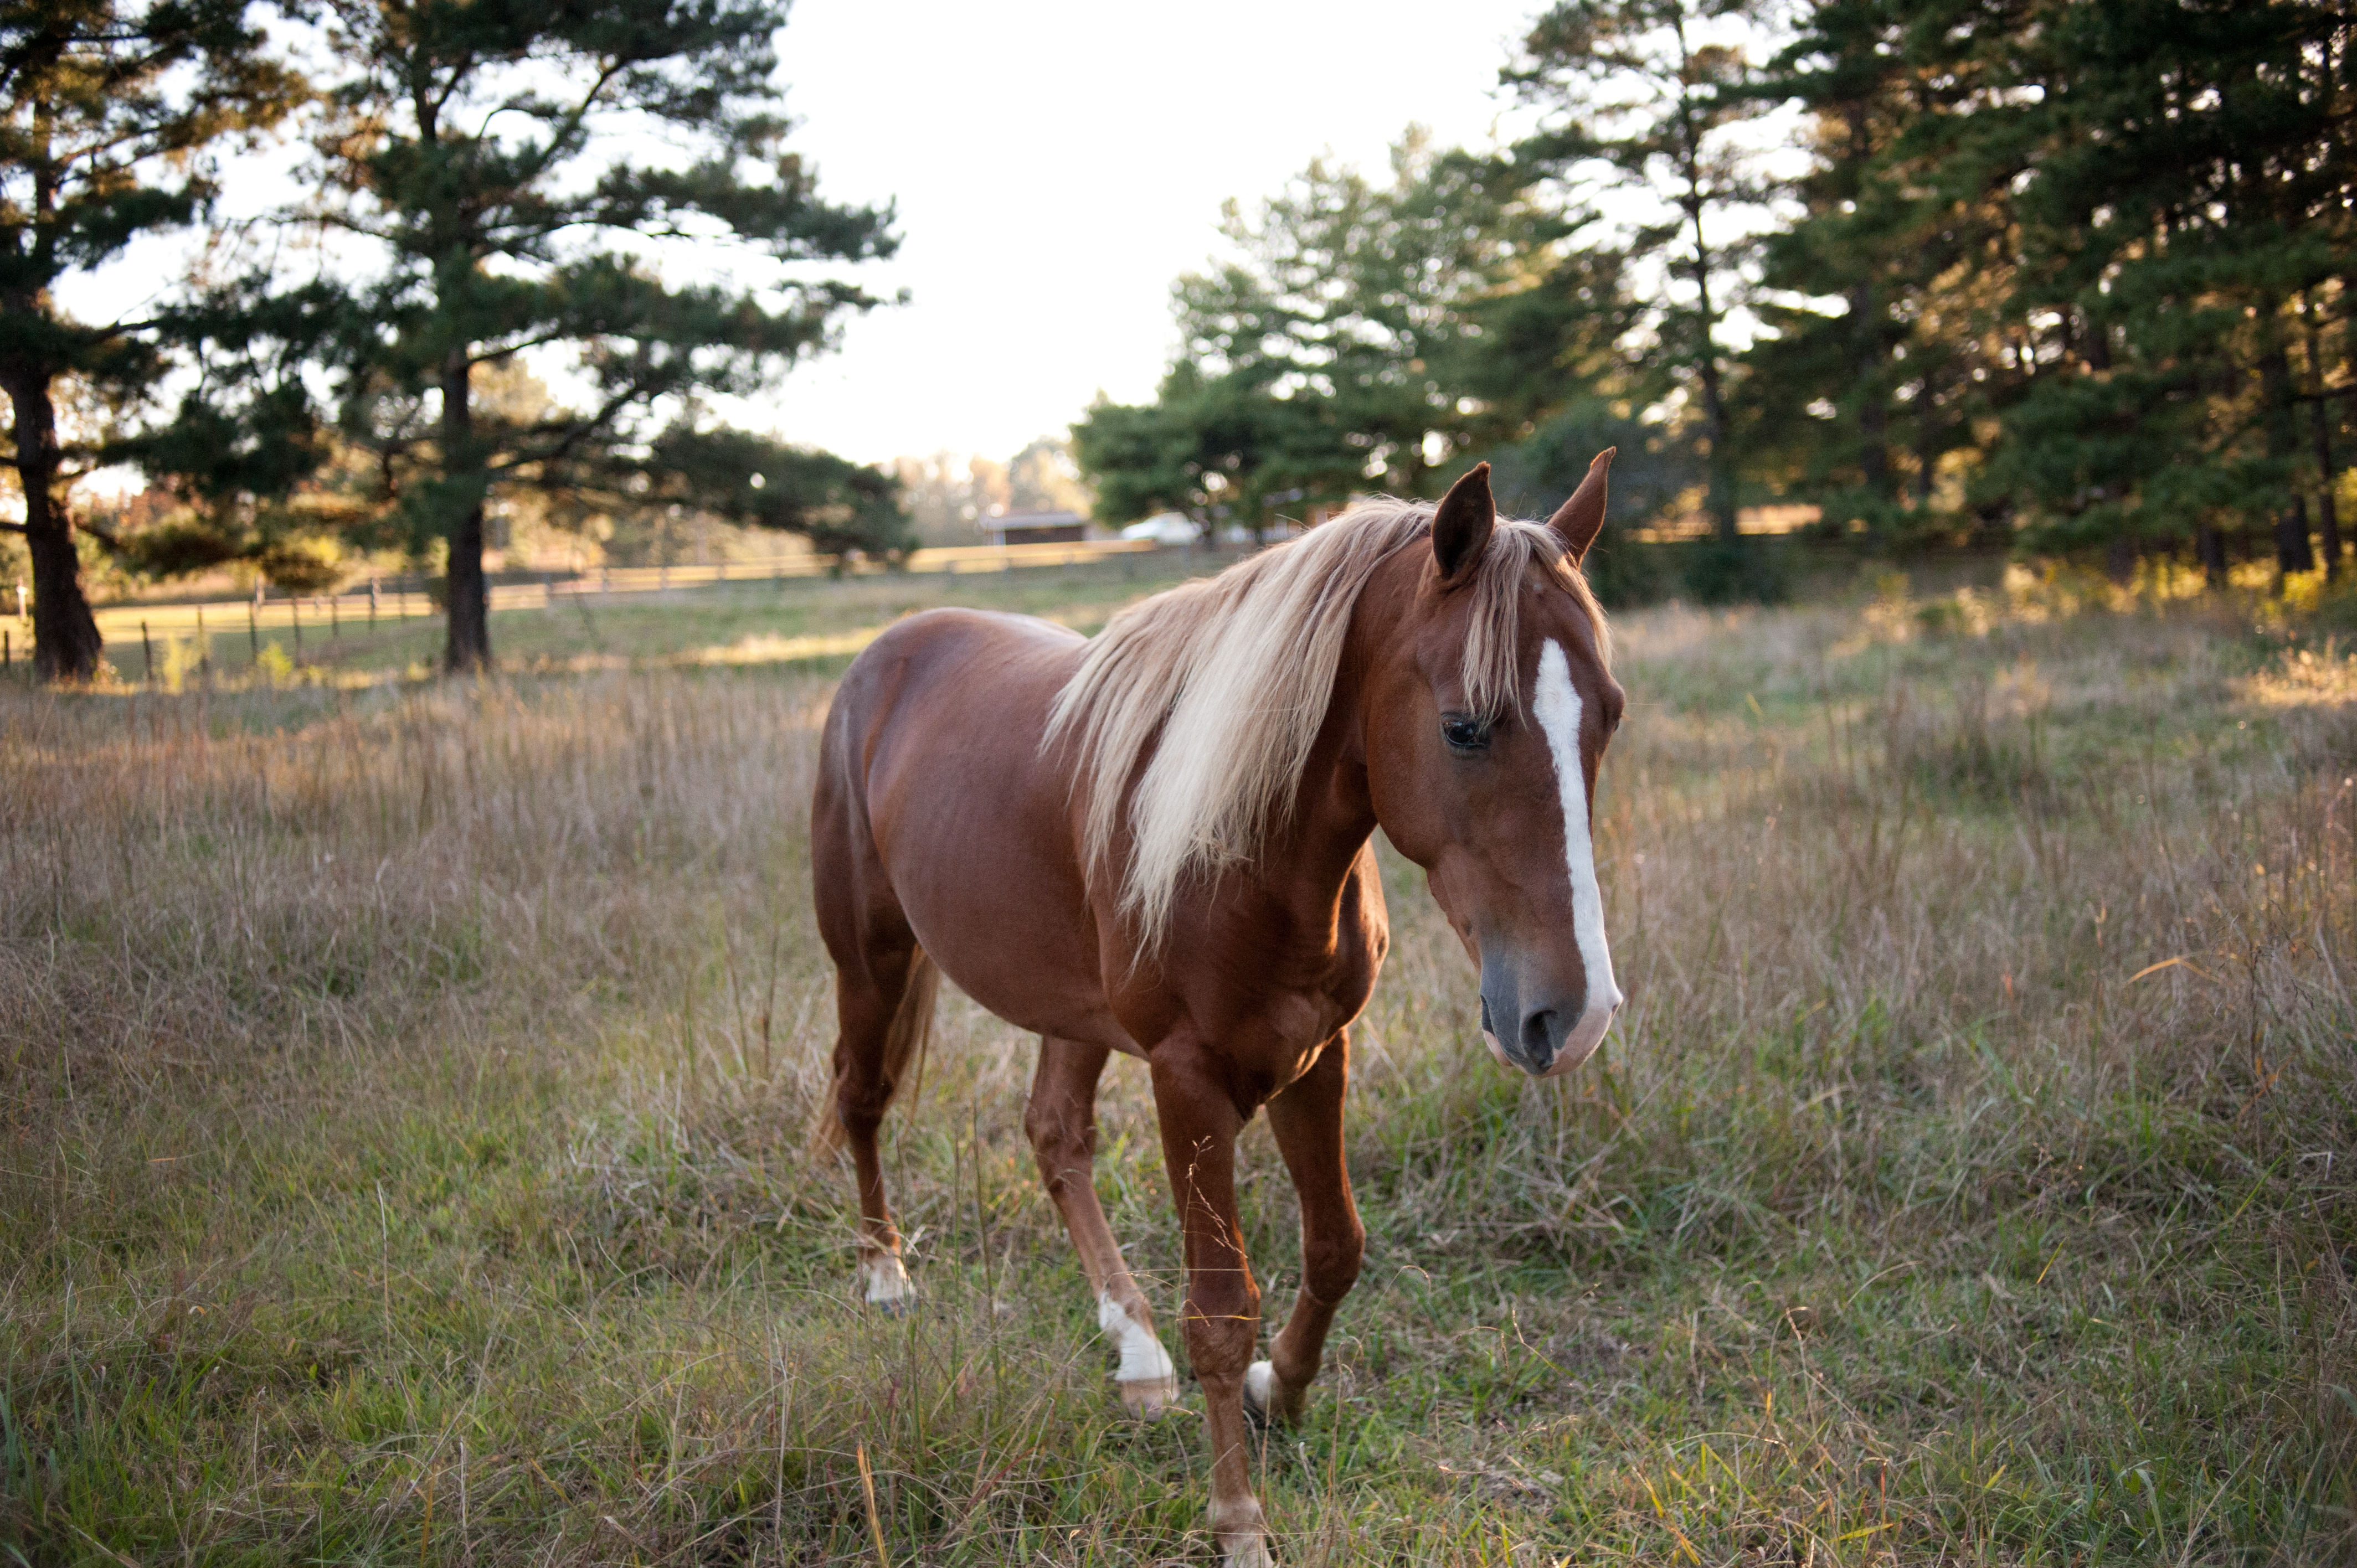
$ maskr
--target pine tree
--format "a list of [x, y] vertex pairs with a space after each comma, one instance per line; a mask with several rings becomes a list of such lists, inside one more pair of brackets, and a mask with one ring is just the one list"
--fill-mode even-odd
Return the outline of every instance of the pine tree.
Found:
[[[812, 171], [783, 145], [788, 129], [772, 87], [781, 0], [326, 0], [330, 42], [347, 71], [331, 91], [332, 119], [319, 141], [327, 188], [316, 216], [362, 244], [372, 270], [357, 288], [342, 356], [341, 422], [348, 437], [383, 456], [411, 545], [447, 544], [449, 670], [479, 671], [491, 663], [483, 557], [485, 501], [501, 487], [575, 483], [579, 462], [722, 456], [712, 489], [744, 500], [758, 470], [734, 476], [741, 439], [685, 440], [678, 418], [699, 395], [751, 393], [804, 356], [831, 346], [842, 315], [878, 303], [855, 283], [814, 274], [810, 265], [888, 256], [896, 245], [889, 210], [820, 199]], [[482, 369], [527, 356], [563, 357], [583, 406], [520, 424], [478, 410], [474, 381]], [[649, 157], [658, 140], [687, 152], [675, 163]]]
[[[1789, 188], [1803, 209], [1800, 218], [1762, 239], [1761, 338], [1745, 354], [1749, 383], [1744, 445], [1751, 467], [1783, 493], [1817, 501], [1830, 525], [1892, 529], [1905, 512], [1907, 415], [1920, 407], [1925, 343], [1910, 332], [1907, 303], [1944, 269], [1943, 255], [1926, 253], [1914, 204], [1876, 175], [1910, 114], [1905, 93], [1911, 83], [1891, 0], [1823, 0], [1802, 15], [1800, 29], [1749, 90], [1763, 102], [1792, 101], [1808, 111], [1813, 166]], [[1917, 445], [1918, 494], [1929, 495], [1933, 467]]]
[[[1362, 489], [1429, 495], [1481, 455], [1539, 488], [1555, 484], [1555, 447], [1573, 446], [1550, 423], [1606, 381], [1643, 402], [1620, 346], [1636, 321], [1616, 249], [1571, 240], [1590, 220], [1532, 199], [1529, 171], [1501, 157], [1437, 151], [1414, 127], [1394, 149], [1387, 183], [1318, 160], [1248, 216], [1232, 201], [1222, 224], [1231, 250], [1222, 266], [1181, 277], [1174, 291], [1184, 350], [1151, 406], [1098, 406], [1075, 430], [1075, 454], [1096, 482], [1103, 515], [1125, 519], [1165, 507], [1230, 519], [1257, 532], [1285, 504], [1342, 500]], [[1580, 420], [1580, 440], [1595, 434], [1593, 409]], [[1575, 483], [1594, 451], [1580, 448]], [[1535, 438], [1547, 451], [1518, 451]]]
[[[104, 0], [16, 0], [0, 27], [0, 385], [10, 405], [9, 458], [20, 482], [26, 519], [5, 526], [24, 535], [33, 568], [35, 668], [43, 679], [85, 679], [99, 671], [103, 647], [82, 587], [76, 534], [94, 525], [74, 512], [72, 488], [97, 467], [153, 453], [156, 433], [139, 423], [159, 387], [186, 360], [192, 338], [236, 342], [248, 331], [215, 310], [165, 308], [102, 320], [80, 320], [60, 304], [58, 289], [117, 260], [135, 242], [200, 220], [218, 189], [213, 154], [225, 141], [265, 131], [302, 100], [302, 81], [270, 57], [243, 0], [159, 0], [146, 7]], [[59, 414], [69, 391], [85, 399], [100, 416], [70, 423]], [[205, 415], [203, 388], [181, 402], [175, 424]], [[215, 462], [253, 449], [233, 440]]]
[[1746, 91], [1752, 68], [1742, 46], [1713, 37], [1716, 25], [1749, 15], [1749, 0], [1562, 0], [1539, 16], [1523, 42], [1523, 58], [1504, 75], [1547, 118], [1541, 130], [1516, 146], [1515, 160], [1564, 184], [1567, 206], [1585, 207], [1595, 188], [1652, 195], [1666, 205], [1659, 218], [1637, 222], [1628, 246], [1632, 255], [1659, 260], [1685, 287], [1654, 301], [1652, 335], [1687, 376], [1708, 467], [1706, 508], [1720, 542], [1731, 548], [1737, 538], [1738, 474], [1726, 383], [1729, 357], [1720, 339], [1724, 321], [1742, 287], [1739, 264], [1749, 248], [1736, 209], [1757, 206], [1766, 192], [1735, 129], [1761, 112], [1760, 102]]

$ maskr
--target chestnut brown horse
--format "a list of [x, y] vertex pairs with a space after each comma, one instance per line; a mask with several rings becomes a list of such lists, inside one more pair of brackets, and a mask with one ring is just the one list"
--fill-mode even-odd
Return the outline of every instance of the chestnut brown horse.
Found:
[[[1283, 546], [1124, 610], [1095, 640], [1029, 618], [938, 609], [899, 622], [854, 661], [827, 716], [812, 823], [818, 919], [839, 985], [834, 1110], [856, 1166], [861, 1281], [868, 1303], [898, 1309], [914, 1297], [883, 1189], [877, 1131], [929, 1027], [939, 975], [1043, 1043], [1025, 1125], [1119, 1352], [1116, 1385], [1132, 1411], [1153, 1415], [1178, 1398], [1178, 1378], [1092, 1187], [1095, 1085], [1113, 1051], [1146, 1060], [1184, 1240], [1183, 1337], [1204, 1398], [1212, 1455], [1211, 1521], [1230, 1568], [1269, 1561], [1263, 1513], [1249, 1484], [1247, 1417], [1283, 1423], [1300, 1414], [1335, 1311], [1359, 1273], [1363, 1240], [1344, 1164], [1342, 1121], [1351, 1023], [1367, 1001], [1389, 939], [1371, 834], [1377, 826], [1416, 865], [1480, 972], [1481, 1027], [1499, 1059], [1540, 1078], [1566, 1072], [1595, 1050], [1619, 1005], [1589, 839], [1595, 773], [1622, 711], [1602, 617], [1577, 568], [1604, 516], [1609, 450], [1548, 524], [1498, 519], [1483, 464], [1437, 505], [1367, 502]], [[1304, 1272], [1289, 1319], [1255, 1362], [1262, 1308], [1238, 1224], [1233, 1155], [1240, 1129], [1263, 1107], [1299, 1196]]]

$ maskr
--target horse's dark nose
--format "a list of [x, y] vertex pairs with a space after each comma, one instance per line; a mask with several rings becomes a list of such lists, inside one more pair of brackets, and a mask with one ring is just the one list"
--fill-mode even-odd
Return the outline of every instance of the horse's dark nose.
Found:
[[[1559, 1056], [1576, 1016], [1551, 1001], [1525, 1010], [1518, 979], [1509, 965], [1485, 962], [1480, 998], [1482, 1029], [1501, 1058], [1534, 1076], [1544, 1074]], [[1512, 1020], [1511, 1032], [1499, 1026], [1501, 1020]]]
[[1525, 1014], [1521, 1022], [1519, 1047], [1515, 1053], [1517, 1059], [1534, 1074], [1543, 1074], [1557, 1056], [1564, 1032], [1558, 1022], [1560, 1015], [1553, 1008]]
[[1480, 990], [1482, 1031], [1495, 1055], [1502, 1062], [1535, 1077], [1554, 1076], [1573, 1069], [1597, 1048], [1623, 999], [1607, 972], [1598, 994], [1588, 994], [1576, 985], [1526, 973], [1502, 942], [1484, 944]]

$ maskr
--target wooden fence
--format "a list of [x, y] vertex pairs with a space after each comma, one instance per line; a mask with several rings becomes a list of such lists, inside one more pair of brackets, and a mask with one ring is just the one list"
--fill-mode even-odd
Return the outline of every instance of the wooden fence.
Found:
[[[344, 593], [190, 603], [117, 605], [97, 611], [100, 628], [120, 669], [125, 647], [145, 635], [159, 638], [194, 634], [228, 635], [251, 628], [262, 632], [301, 628], [306, 633], [425, 617], [439, 613], [425, 592], [380, 585]], [[715, 564], [597, 568], [544, 575], [540, 581], [494, 584], [488, 592], [491, 610], [553, 607], [575, 595], [593, 599], [737, 583], [784, 582], [837, 575], [878, 575], [888, 569], [876, 562], [847, 562], [816, 554]], [[921, 549], [909, 555], [903, 570], [917, 574], [960, 575], [1085, 564], [1156, 551], [1155, 542], [1117, 541]], [[29, 656], [29, 628], [18, 639], [17, 658]]]

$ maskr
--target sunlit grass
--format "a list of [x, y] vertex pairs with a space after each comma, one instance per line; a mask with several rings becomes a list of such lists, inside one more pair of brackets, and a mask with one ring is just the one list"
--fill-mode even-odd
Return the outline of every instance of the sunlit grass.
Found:
[[[809, 916], [804, 812], [827, 669], [877, 626], [948, 590], [877, 579], [600, 612], [512, 612], [494, 628], [517, 674], [481, 688], [399, 679], [431, 652], [424, 622], [352, 662], [349, 685], [0, 698], [0, 987], [8, 1113], [0, 1204], [0, 1541], [28, 1563], [873, 1563], [856, 1454], [867, 1453], [893, 1563], [1207, 1562], [1199, 1428], [1123, 1419], [1085, 1292], [1019, 1131], [1030, 1044], [955, 996], [887, 1154], [925, 1305], [899, 1321], [855, 1307], [845, 1183], [803, 1157], [832, 1033], [828, 979]], [[1631, 715], [1597, 803], [1604, 875], [1629, 1013], [1596, 1065], [1544, 1090], [1497, 1070], [1473, 1037], [1473, 976], [1409, 867], [1385, 857], [1397, 948], [1360, 1036], [1351, 1155], [1372, 1247], [1308, 1423], [1261, 1455], [1270, 1514], [1290, 1563], [2331, 1563], [2357, 1550], [2357, 1313], [2352, 1296], [2357, 708], [2332, 691], [2282, 704], [2268, 682], [2315, 682], [2296, 651], [2202, 606], [1933, 615], [1889, 590], [1878, 607], [1620, 617]], [[1175, 1323], [1177, 1244], [1141, 1071], [1114, 1068], [1101, 1186], [1146, 1289]], [[1297, 1258], [1289, 1187], [1259, 1129], [1247, 1137], [1247, 1237], [1276, 1313]], [[1087, 627], [1145, 584], [1039, 574], [955, 589]]]

